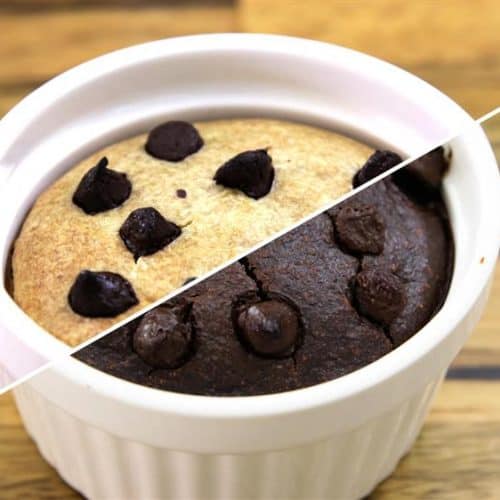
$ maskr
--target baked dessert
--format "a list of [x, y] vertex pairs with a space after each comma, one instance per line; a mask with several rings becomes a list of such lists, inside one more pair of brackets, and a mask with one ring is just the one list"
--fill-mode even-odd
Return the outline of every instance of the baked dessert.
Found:
[[[369, 364], [399, 346], [423, 327], [441, 306], [448, 290], [453, 260], [453, 244], [446, 211], [440, 195], [441, 180], [447, 169], [447, 158], [441, 147], [389, 177], [374, 184], [342, 203], [312, 219], [185, 291], [167, 302], [76, 353], [76, 358], [100, 370], [135, 383], [170, 391], [213, 396], [245, 396], [280, 392], [305, 387], [336, 378]], [[402, 161], [399, 155], [377, 150], [354, 177], [353, 183], [357, 186]]]
[[12, 251], [13, 295], [19, 306], [44, 328], [70, 345], [76, 345], [179, 287], [192, 277], [200, 276], [327, 204], [350, 189], [351, 177], [373, 152], [369, 147], [329, 131], [294, 123], [263, 119], [232, 119], [191, 124], [177, 121], [166, 122], [147, 134], [129, 139], [100, 151], [73, 168], [41, 194], [26, 218]]

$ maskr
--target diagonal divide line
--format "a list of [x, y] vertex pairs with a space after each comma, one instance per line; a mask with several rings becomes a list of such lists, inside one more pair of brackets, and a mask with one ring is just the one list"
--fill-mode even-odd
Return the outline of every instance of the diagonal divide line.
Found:
[[[68, 351], [65, 355], [70, 356], [102, 338], [124, 325], [143, 315], [149, 311], [180, 294], [254, 252], [267, 245], [317, 216], [354, 196], [358, 193], [389, 176], [438, 147], [448, 143], [453, 139], [464, 134], [475, 125], [479, 125], [500, 114], [500, 106], [491, 111], [468, 125], [464, 130], [451, 134], [443, 140], [426, 148], [421, 152], [403, 161], [394, 167], [356, 188], [348, 192], [303, 218], [254, 246], [183, 286], [171, 292], [121, 321]], [[56, 359], [47, 360], [46, 364], [5, 386], [0, 388], [0, 395], [49, 368], [64, 356], [61, 356]]]

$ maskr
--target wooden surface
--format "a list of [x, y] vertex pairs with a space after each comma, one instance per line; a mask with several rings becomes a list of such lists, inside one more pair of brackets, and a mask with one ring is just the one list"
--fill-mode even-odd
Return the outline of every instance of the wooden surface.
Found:
[[[134, 43], [181, 34], [222, 31], [272, 32], [309, 37], [350, 46], [393, 62], [424, 78], [451, 96], [474, 116], [478, 117], [500, 104], [500, 66], [499, 41], [500, 11], [493, 0], [452, 0], [409, 2], [405, 0], [311, 1], [271, 0], [214, 1], [106, 0], [0, 0], [0, 116], [30, 91], [57, 73], [91, 57]], [[482, 321], [455, 362], [441, 390], [416, 446], [402, 462], [393, 476], [382, 484], [372, 495], [374, 499], [427, 498], [451, 499], [500, 498], [500, 269], [498, 265], [491, 299]], [[0, 499], [41, 498], [61, 499], [79, 498], [43, 460], [23, 429], [11, 395], [0, 396]], [[489, 123], [488, 130], [496, 145], [500, 145], [500, 123], [498, 119]]]
[[466, 108], [476, 118], [489, 111], [500, 103], [499, 27], [500, 23], [500, 11], [497, 0], [442, 0], [438, 1], [378, 0], [329, 1], [325, 0], [242, 0], [240, 16], [245, 30], [255, 32], [267, 32], [301, 36], [344, 45], [390, 61], [420, 76], [442, 90]]

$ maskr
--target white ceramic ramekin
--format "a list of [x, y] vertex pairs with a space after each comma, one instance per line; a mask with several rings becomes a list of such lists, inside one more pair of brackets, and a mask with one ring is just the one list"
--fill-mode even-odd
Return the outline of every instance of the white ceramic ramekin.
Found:
[[[419, 79], [381, 61], [342, 48], [311, 41], [276, 36], [227, 34], [178, 38], [125, 49], [79, 66], [43, 86], [11, 111], [0, 124], [0, 173], [11, 170], [1, 202], [0, 257], [3, 268], [10, 242], [35, 195], [75, 161], [108, 142], [145, 129], [166, 116], [197, 118], [244, 115], [279, 116], [334, 127], [379, 145], [391, 146], [412, 156], [467, 128], [467, 133], [452, 141], [453, 166], [444, 186], [456, 242], [455, 272], [448, 299], [440, 312], [413, 338], [375, 363], [339, 379], [304, 389], [281, 394], [243, 398], [213, 398], [169, 393], [137, 385], [109, 376], [68, 357], [14, 391], [24, 423], [45, 457], [68, 483], [90, 498], [357, 498], [366, 494], [391, 471], [416, 438], [433, 395], [449, 365], [477, 321], [485, 302], [500, 240], [498, 173], [489, 143], [475, 122], [453, 102]], [[0, 293], [1, 327], [49, 357], [62, 346], [28, 319], [4, 292]]]

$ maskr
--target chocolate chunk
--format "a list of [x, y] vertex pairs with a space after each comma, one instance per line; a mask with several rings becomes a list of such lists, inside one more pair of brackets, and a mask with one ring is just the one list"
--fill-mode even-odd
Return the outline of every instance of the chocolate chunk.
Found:
[[278, 358], [292, 356], [300, 340], [302, 327], [298, 312], [290, 305], [283, 301], [276, 299], [272, 299], [245, 305], [239, 308], [235, 316], [235, 327], [244, 344], [257, 354], [265, 357]]
[[126, 201], [130, 195], [131, 191], [131, 184], [126, 175], [107, 168], [108, 162], [107, 158], [103, 157], [96, 166], [90, 169], [82, 178], [72, 198], [73, 203], [79, 207], [86, 213], [92, 215], [118, 207]]
[[443, 147], [438, 147], [414, 161], [395, 173], [393, 178], [395, 183], [408, 195], [421, 202], [427, 202], [439, 197], [442, 180], [448, 169], [448, 164]]
[[125, 311], [134, 305], [138, 304], [138, 300], [131, 284], [119, 274], [104, 271], [102, 272], [96, 272], [85, 270], [80, 272], [70, 290], [68, 298], [70, 305], [74, 312], [82, 316], [89, 317], [113, 317]]
[[353, 179], [353, 187], [355, 188], [365, 183], [402, 162], [402, 158], [397, 154], [393, 152], [385, 150], [377, 150], [370, 156], [366, 162], [356, 174]]
[[214, 179], [217, 184], [227, 187], [237, 189], [241, 191], [251, 198], [258, 199], [268, 194], [272, 186], [275, 173], [272, 163], [272, 158], [268, 155], [266, 150], [260, 149], [261, 150], [247, 151], [239, 154], [234, 157], [219, 167], [215, 174]]
[[353, 202], [340, 207], [334, 219], [335, 235], [337, 240], [343, 249], [350, 253], [357, 254], [373, 254], [377, 255], [381, 253], [384, 247], [385, 227], [384, 222], [377, 209], [373, 206], [361, 204]]
[[377, 322], [387, 326], [392, 322], [403, 308], [405, 300], [405, 296], [402, 282], [399, 278], [390, 272], [383, 269], [369, 269], [361, 272], [356, 276], [355, 283], [355, 297], [358, 310], [361, 314]]
[[149, 134], [145, 147], [147, 153], [156, 158], [178, 163], [188, 156], [195, 153], [202, 147], [204, 143], [196, 128], [190, 123], [183, 121], [169, 121], [154, 128]]
[[186, 190], [182, 189], [178, 189], [176, 192], [177, 197], [181, 198], [183, 199], [187, 197], [187, 193]]
[[133, 337], [133, 344], [135, 352], [148, 364], [156, 368], [177, 368], [187, 360], [192, 349], [194, 334], [191, 322], [186, 317], [186, 308], [179, 307], [175, 309], [164, 307], [158, 307], [144, 315]]
[[181, 233], [181, 229], [174, 223], [167, 220], [155, 209], [151, 207], [135, 209], [127, 218], [119, 230], [119, 234], [126, 246], [134, 255], [135, 260], [142, 256], [150, 255], [165, 247], [177, 238]]

